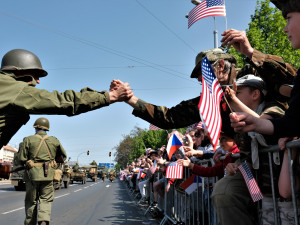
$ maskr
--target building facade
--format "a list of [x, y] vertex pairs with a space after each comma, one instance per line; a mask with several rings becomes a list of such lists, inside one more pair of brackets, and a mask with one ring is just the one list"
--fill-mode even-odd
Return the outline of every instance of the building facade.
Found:
[[18, 149], [16, 148], [14, 148], [8, 145], [4, 146], [3, 146], [0, 151], [0, 162], [7, 162], [11, 163], [13, 162], [14, 154], [14, 153], [18, 152]]

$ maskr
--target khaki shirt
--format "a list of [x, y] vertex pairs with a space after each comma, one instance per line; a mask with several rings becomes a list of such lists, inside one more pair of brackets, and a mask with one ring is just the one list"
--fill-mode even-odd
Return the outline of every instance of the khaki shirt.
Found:
[[[23, 144], [19, 150], [19, 160], [25, 164], [27, 160], [32, 160], [37, 163], [44, 162], [48, 162], [54, 159], [59, 156], [62, 156], [64, 161], [68, 157], [64, 149], [58, 139], [52, 136], [50, 136], [45, 139], [45, 143], [42, 144], [40, 149], [36, 157], [34, 159], [34, 154], [36, 153], [37, 149], [40, 144], [41, 140], [37, 135], [34, 135], [23, 138]], [[35, 166], [25, 172], [25, 179], [29, 180], [38, 181], [49, 181], [53, 180], [54, 173], [54, 169], [49, 164], [48, 173], [47, 177], [44, 176], [44, 168], [41, 166]], [[36, 133], [42, 137], [46, 135], [46, 132], [42, 131], [38, 131], [40, 132]], [[51, 159], [47, 150], [45, 144], [46, 142], [52, 157]]]
[[109, 96], [107, 91], [98, 92], [89, 88], [84, 88], [79, 93], [72, 90], [68, 90], [61, 93], [57, 91], [51, 92], [31, 86], [27, 83], [22, 81], [16, 81], [14, 74], [8, 73], [0, 72], [0, 94], [1, 98], [0, 103], [0, 146], [6, 145], [14, 134], [19, 130], [22, 125], [26, 124], [29, 119], [29, 114], [45, 114], [73, 116], [109, 105]]

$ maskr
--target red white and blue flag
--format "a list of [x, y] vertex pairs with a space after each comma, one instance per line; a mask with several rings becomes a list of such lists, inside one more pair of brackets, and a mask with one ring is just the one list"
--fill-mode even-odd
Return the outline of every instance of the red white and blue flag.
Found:
[[191, 175], [191, 176], [180, 185], [189, 195], [195, 191], [198, 187], [202, 185], [202, 179], [198, 176], [197, 176], [194, 174]]
[[169, 159], [171, 160], [172, 155], [176, 152], [176, 150], [180, 148], [183, 144], [181, 142], [175, 134], [174, 134], [169, 138], [167, 146], [167, 151]]
[[226, 0], [204, 0], [201, 2], [189, 12], [188, 17], [188, 28], [189, 28], [197, 21], [203, 18], [213, 16], [226, 16], [225, 1]]
[[257, 183], [251, 172], [251, 171], [246, 162], [244, 162], [238, 167], [244, 178], [246, 184], [248, 188], [250, 194], [253, 201], [254, 202], [261, 200], [263, 197], [263, 196]]
[[166, 178], [175, 179], [182, 179], [183, 175], [183, 166], [177, 164], [177, 162], [172, 162], [172, 163], [168, 165], [166, 172]]
[[149, 125], [149, 130], [160, 130], [160, 128], [152, 124]]
[[202, 61], [202, 92], [199, 104], [198, 106], [199, 110], [200, 116], [209, 135], [210, 139], [215, 151], [218, 143], [219, 137], [221, 131], [222, 121], [220, 111], [220, 105], [221, 99], [224, 95], [224, 94], [217, 78], [216, 77], [208, 59], [205, 57]]
[[197, 126], [197, 129], [202, 129], [203, 127], [203, 123], [200, 121]]

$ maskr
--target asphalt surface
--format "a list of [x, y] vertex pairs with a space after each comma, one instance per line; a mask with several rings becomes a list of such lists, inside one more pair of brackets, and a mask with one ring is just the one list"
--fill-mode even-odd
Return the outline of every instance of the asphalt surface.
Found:
[[[95, 183], [88, 179], [87, 184], [75, 183], [66, 189], [62, 187], [60, 190], [55, 191], [55, 197], [52, 208], [52, 212], [50, 224], [69, 225], [94, 225], [98, 224], [109, 225], [127, 225], [150, 224], [156, 225], [160, 223], [149, 215], [144, 216], [145, 206], [138, 204], [136, 199], [131, 195], [126, 185], [117, 180], [113, 182], [107, 181], [103, 182], [98, 179]], [[0, 225], [14, 225], [23, 224], [25, 216], [24, 201], [25, 191], [15, 191], [13, 186], [11, 186], [10, 181], [0, 181]]]

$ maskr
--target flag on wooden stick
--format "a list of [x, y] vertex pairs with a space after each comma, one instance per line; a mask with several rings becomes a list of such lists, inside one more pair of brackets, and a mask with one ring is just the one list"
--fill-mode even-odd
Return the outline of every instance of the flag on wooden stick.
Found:
[[208, 59], [205, 57], [202, 61], [202, 92], [199, 104], [198, 106], [201, 119], [205, 126], [209, 135], [210, 139], [215, 151], [218, 143], [219, 137], [221, 131], [222, 121], [220, 111], [220, 105], [221, 99], [224, 94], [217, 78], [216, 77]]

